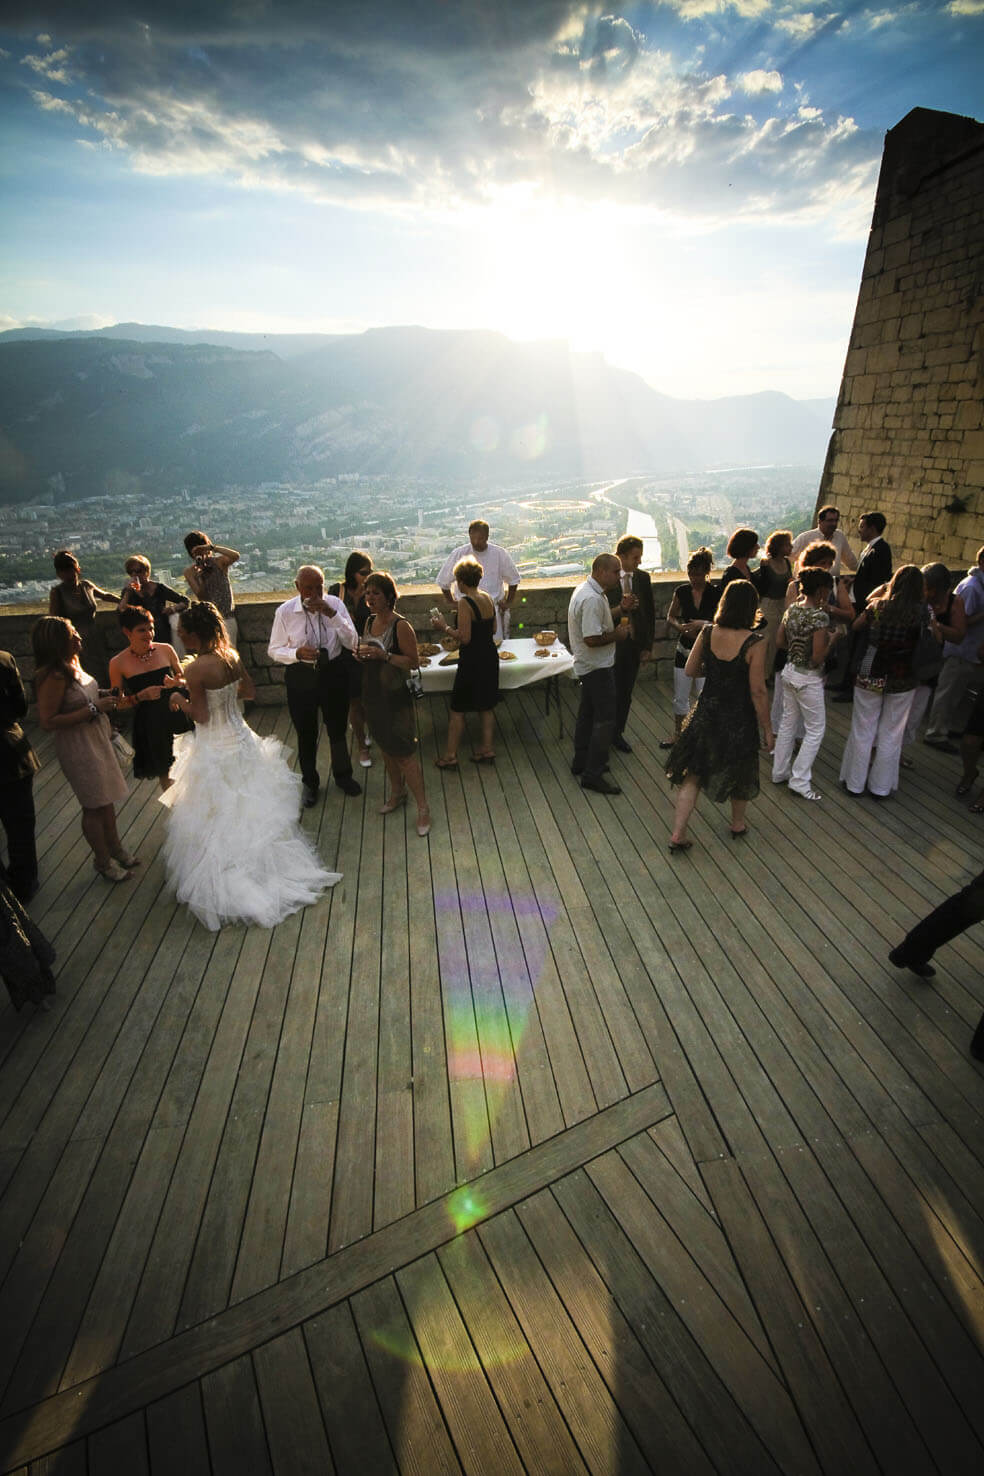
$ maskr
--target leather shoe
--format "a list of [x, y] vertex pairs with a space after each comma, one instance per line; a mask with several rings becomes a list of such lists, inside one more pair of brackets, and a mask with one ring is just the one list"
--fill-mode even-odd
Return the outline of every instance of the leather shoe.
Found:
[[674, 747], [677, 740], [676, 738], [671, 738], [673, 739], [661, 740], [657, 746], [662, 750], [668, 750]]
[[348, 796], [355, 796], [362, 793], [362, 786], [351, 774], [335, 778], [335, 784]]
[[302, 784], [302, 808], [311, 808], [316, 804], [318, 795], [318, 790], [306, 784]]
[[622, 736], [614, 737], [612, 746], [619, 752], [627, 754], [632, 753], [632, 747]]
[[890, 951], [888, 955], [890, 962], [898, 968], [906, 968], [918, 976], [925, 978], [935, 977], [936, 969], [927, 963], [917, 963], [907, 958], [901, 946]]
[[[582, 776], [584, 772], [584, 765], [579, 766], [572, 763], [571, 768], [571, 773], [576, 777]], [[603, 768], [603, 772], [607, 774], [610, 770], [610, 765], [606, 763]]]
[[585, 776], [581, 780], [581, 788], [612, 796], [622, 793], [620, 786], [612, 781], [605, 778], [603, 774], [597, 778]]

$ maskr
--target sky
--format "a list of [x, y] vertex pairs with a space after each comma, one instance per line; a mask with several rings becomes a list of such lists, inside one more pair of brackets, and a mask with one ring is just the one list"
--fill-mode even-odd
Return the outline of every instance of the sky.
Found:
[[654, 0], [614, 7], [564, 0], [149, 0], [140, 6], [109, 0], [4, 1], [0, 18], [0, 326], [94, 327], [124, 321], [256, 332], [354, 332], [390, 324], [493, 329], [519, 340], [559, 338], [639, 374], [663, 394], [701, 398], [777, 389], [801, 399], [837, 394], [860, 279], [884, 134], [917, 105], [984, 118], [984, 1]]

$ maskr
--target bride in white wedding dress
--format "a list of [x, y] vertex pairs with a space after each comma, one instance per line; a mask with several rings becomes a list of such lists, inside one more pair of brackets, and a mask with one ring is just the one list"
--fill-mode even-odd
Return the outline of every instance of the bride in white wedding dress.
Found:
[[[259, 738], [243, 720], [236, 701], [240, 691], [247, 699], [254, 695], [253, 683], [228, 639], [223, 620], [213, 603], [196, 601], [180, 617], [181, 636], [187, 650], [197, 656], [183, 673], [188, 695], [174, 690], [169, 705], [195, 721], [194, 731], [177, 740], [171, 787], [159, 797], [169, 811], [163, 854], [168, 878], [180, 901], [211, 931], [233, 921], [272, 927], [297, 910], [317, 900], [324, 890], [341, 880], [341, 874], [325, 870], [315, 847], [299, 826], [301, 779], [287, 767], [284, 746], [274, 737]], [[166, 686], [177, 686], [177, 679], [167, 678]]]

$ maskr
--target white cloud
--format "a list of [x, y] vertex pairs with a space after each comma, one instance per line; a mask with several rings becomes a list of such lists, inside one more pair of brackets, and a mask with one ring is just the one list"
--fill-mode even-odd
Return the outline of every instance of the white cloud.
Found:
[[945, 9], [954, 16], [974, 16], [984, 14], [984, 0], [950, 0]]
[[736, 84], [739, 89], [749, 95], [755, 95], [770, 92], [780, 93], [783, 88], [783, 82], [782, 75], [777, 71], [768, 71], [761, 69], [758, 69], [739, 74], [736, 80]]
[[70, 54], [68, 47], [63, 47], [44, 56], [29, 54], [22, 58], [21, 64], [27, 66], [50, 81], [66, 85], [72, 80], [72, 76], [66, 64]]
[[808, 11], [797, 14], [783, 15], [776, 19], [775, 24], [779, 29], [786, 32], [798, 42], [806, 41], [816, 33], [822, 25], [827, 24], [827, 17], [819, 17], [812, 12]]

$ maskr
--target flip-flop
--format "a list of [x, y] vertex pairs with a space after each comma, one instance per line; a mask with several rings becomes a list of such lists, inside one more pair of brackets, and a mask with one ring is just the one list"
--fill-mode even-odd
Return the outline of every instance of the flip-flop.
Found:
[[671, 840], [668, 845], [669, 852], [672, 854], [689, 850], [693, 844], [693, 840], [679, 841], [673, 841]]

